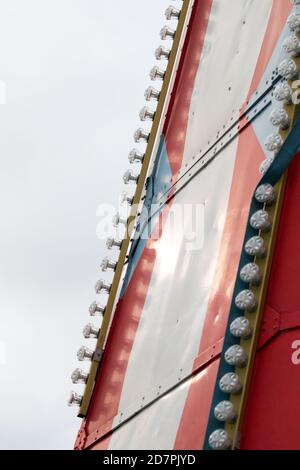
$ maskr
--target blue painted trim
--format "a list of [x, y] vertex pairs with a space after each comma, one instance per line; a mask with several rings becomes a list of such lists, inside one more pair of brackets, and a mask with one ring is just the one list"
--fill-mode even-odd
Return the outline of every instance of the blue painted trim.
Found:
[[130, 281], [147, 243], [149, 234], [155, 226], [157, 220], [163, 207], [163, 205], [158, 212], [156, 206], [152, 206], [155, 204], [161, 193], [165, 193], [170, 189], [172, 174], [167, 152], [164, 136], [162, 134], [152, 174], [147, 180], [146, 193], [141, 216], [140, 216], [134, 240], [131, 246], [128, 261], [128, 266], [120, 295], [121, 299], [125, 293]]

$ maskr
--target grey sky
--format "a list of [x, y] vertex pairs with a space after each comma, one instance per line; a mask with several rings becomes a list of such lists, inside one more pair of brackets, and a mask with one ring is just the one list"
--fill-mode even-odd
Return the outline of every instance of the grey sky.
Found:
[[128, 167], [127, 154], [133, 145], [132, 134], [139, 123], [137, 115], [144, 102], [143, 93], [149, 82], [148, 73], [155, 61], [153, 51], [160, 42], [158, 31], [165, 22], [163, 13], [168, 4], [168, 0], [139, 0], [106, 2], [98, 0], [0, 0], [0, 79], [7, 83], [7, 103], [0, 106], [0, 204], [1, 208], [0, 229], [0, 344], [6, 348], [6, 362], [0, 365], [1, 420], [0, 449], [71, 449], [80, 423], [74, 408], [67, 408], [66, 403], [70, 389], [81, 389], [71, 384], [70, 374], [77, 365], [76, 351], [83, 342], [82, 328], [90, 319], [86, 310], [95, 297], [93, 286], [100, 275], [99, 264], [106, 251], [104, 243], [96, 239], [96, 208], [101, 202], [116, 204], [123, 188], [122, 175]]

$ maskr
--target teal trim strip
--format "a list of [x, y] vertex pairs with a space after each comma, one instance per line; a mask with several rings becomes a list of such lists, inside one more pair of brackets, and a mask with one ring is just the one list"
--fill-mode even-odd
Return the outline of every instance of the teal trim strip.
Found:
[[[205, 439], [204, 449], [211, 450], [208, 442], [210, 434], [217, 429], [224, 428], [224, 424], [216, 420], [214, 416], [214, 408], [220, 401], [229, 399], [229, 395], [222, 392], [219, 388], [218, 384], [221, 377], [228, 372], [234, 372], [235, 368], [230, 366], [225, 362], [224, 357], [225, 351], [231, 346], [240, 342], [231, 335], [229, 328], [232, 321], [242, 314], [235, 305], [234, 299], [241, 290], [248, 288], [249, 285], [244, 283], [238, 275], [236, 280], [225, 337], [223, 349], [212, 402]], [[299, 116], [293, 129], [287, 138], [281, 150], [275, 159], [268, 171], [260, 181], [258, 186], [265, 183], [275, 185], [280, 179], [286, 171], [297, 154], [300, 150], [300, 116]], [[243, 266], [248, 263], [253, 261], [253, 257], [250, 256], [243, 250], [241, 255], [238, 272], [239, 273]], [[257, 202], [253, 193], [249, 214], [249, 222], [253, 213], [262, 208], [262, 205]], [[258, 235], [258, 231], [252, 228], [248, 222], [243, 247], [246, 243], [251, 237]]]

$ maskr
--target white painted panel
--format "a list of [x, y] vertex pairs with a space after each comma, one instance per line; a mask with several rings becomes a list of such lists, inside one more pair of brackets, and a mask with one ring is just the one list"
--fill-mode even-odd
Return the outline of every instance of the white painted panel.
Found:
[[111, 450], [169, 450], [173, 449], [183, 408], [191, 382], [190, 380], [159, 400], [139, 414], [132, 420], [114, 432], [110, 441], [109, 448]]
[[182, 224], [180, 219], [175, 219], [175, 225], [170, 224], [165, 226], [161, 240], [157, 242], [157, 255], [146, 301], [131, 353], [120, 400], [119, 411], [125, 410], [134, 402], [139, 400], [148, 390], [160, 385], [161, 381], [180, 370], [184, 366], [190, 367], [197, 354], [206, 313], [220, 244], [223, 231], [236, 154], [237, 138], [223, 151], [221, 156], [217, 158], [192, 180], [175, 198], [174, 205], [181, 208], [188, 204], [194, 207], [198, 204], [204, 205], [204, 221], [200, 219], [199, 224], [196, 228], [198, 233], [204, 232], [204, 245], [190, 251], [190, 245], [184, 237], [194, 229], [190, 216]]
[[207, 31], [204, 50], [197, 75], [191, 103], [185, 148], [183, 161], [183, 165], [189, 161], [193, 156], [215, 138], [217, 134], [228, 121], [234, 110], [236, 116], [240, 107], [246, 100], [253, 77], [272, 8], [272, 0], [232, 0], [226, 1], [214, 0]]

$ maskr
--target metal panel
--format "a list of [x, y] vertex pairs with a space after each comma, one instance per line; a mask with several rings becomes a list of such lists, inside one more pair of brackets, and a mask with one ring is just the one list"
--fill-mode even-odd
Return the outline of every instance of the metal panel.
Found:
[[[100, 450], [104, 448], [126, 450], [148, 450], [155, 449], [159, 450], [172, 449], [175, 441], [176, 441], [175, 447], [178, 449], [182, 448], [192, 450], [199, 448], [202, 444], [201, 437], [205, 428], [207, 419], [207, 414], [203, 413], [203, 405], [206, 404], [206, 410], [208, 410], [209, 402], [207, 399], [212, 392], [213, 380], [215, 376], [218, 365], [218, 360], [205, 370], [199, 373], [192, 378], [169, 393], [149, 407], [145, 409], [113, 433], [113, 435], [101, 440], [96, 444], [91, 446], [91, 450]], [[194, 399], [191, 405], [191, 413], [189, 423], [189, 428], [182, 433], [178, 428], [182, 407], [186, 399], [187, 394], [191, 387], [195, 390]]]

